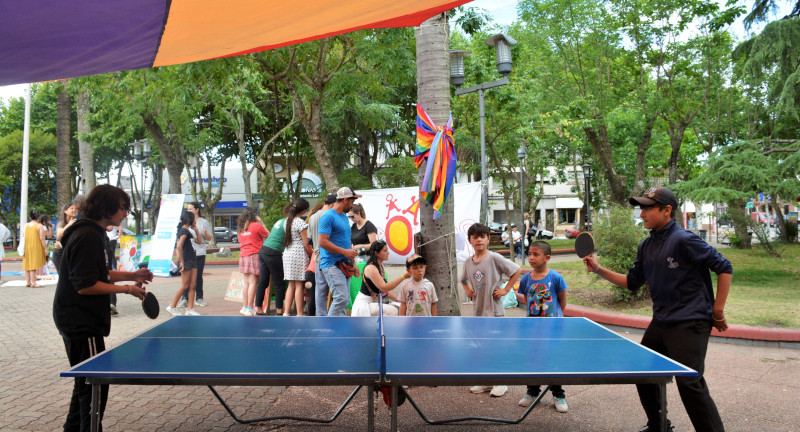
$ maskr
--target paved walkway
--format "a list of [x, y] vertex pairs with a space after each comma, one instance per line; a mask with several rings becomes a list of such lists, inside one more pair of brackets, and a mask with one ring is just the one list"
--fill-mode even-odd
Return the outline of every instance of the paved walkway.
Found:
[[[52, 303], [54, 284], [38, 289], [4, 285], [0, 290], [0, 431], [37, 431], [60, 430], [67, 409], [73, 381], [58, 376], [68, 365], [62, 342], [52, 322]], [[800, 404], [800, 349], [751, 347], [712, 343], [709, 348], [706, 377], [728, 431], [798, 431], [797, 408]], [[364, 430], [366, 422], [366, 394], [362, 391], [337, 422], [329, 425], [314, 425], [285, 422], [271, 424], [239, 425], [231, 419], [207, 388], [199, 386], [112, 386], [104, 424], [106, 431], [228, 431], [305, 430], [350, 432]], [[438, 428], [425, 425], [407, 403], [399, 409], [401, 430], [493, 430], [634, 431], [646, 423], [633, 386], [566, 386], [569, 414], [559, 414], [550, 407], [539, 407], [519, 426], [505, 426], [473, 423]], [[349, 392], [350, 388], [262, 387], [229, 387], [220, 389], [239, 415], [247, 417], [284, 414], [330, 416]], [[523, 412], [515, 403], [524, 393], [524, 386], [512, 386], [503, 398], [490, 398], [488, 394], [471, 395], [465, 387], [412, 388], [408, 390], [432, 418], [454, 417], [460, 414], [515, 417]], [[169, 318], [164, 308], [178, 286], [178, 280], [157, 278], [151, 289], [162, 302], [162, 314], [155, 322], [142, 314], [140, 303], [129, 296], [121, 296], [118, 302], [120, 314], [112, 319], [112, 330], [106, 344], [111, 347]], [[205, 275], [207, 308], [197, 308], [201, 313], [211, 315], [236, 315], [241, 304], [222, 300], [233, 266], [207, 266]], [[692, 430], [674, 385], [668, 387], [670, 414], [678, 432]], [[378, 404], [376, 430], [389, 430], [389, 412]], [[4, 262], [3, 271], [14, 271], [19, 264]], [[624, 334], [637, 341], [638, 334]], [[23, 277], [5, 277], [7, 281]]]

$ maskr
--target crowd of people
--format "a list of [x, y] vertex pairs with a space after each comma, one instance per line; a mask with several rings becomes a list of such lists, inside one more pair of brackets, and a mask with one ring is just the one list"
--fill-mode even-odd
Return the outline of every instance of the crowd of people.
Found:
[[[250, 316], [264, 314], [264, 298], [269, 298], [270, 286], [275, 290], [277, 311], [284, 316], [294, 311], [297, 315], [346, 316], [351, 277], [361, 282], [352, 305], [351, 316], [402, 315], [436, 316], [438, 299], [435, 287], [425, 276], [428, 261], [416, 253], [407, 258], [405, 273], [388, 281], [384, 264], [390, 255], [386, 241], [372, 237], [364, 211], [353, 203], [362, 196], [347, 186], [328, 196], [309, 213], [309, 203], [301, 198], [284, 207], [284, 216], [268, 230], [253, 209], [246, 209], [238, 220], [242, 250], [239, 267], [247, 282], [241, 313]], [[635, 290], [647, 282], [653, 302], [653, 317], [641, 344], [700, 372], [697, 377], [676, 377], [677, 387], [692, 424], [698, 430], [720, 431], [725, 430], [703, 376], [705, 356], [711, 329], [727, 330], [724, 308], [733, 270], [729, 261], [694, 234], [677, 226], [672, 218], [678, 201], [668, 188], [651, 188], [644, 196], [631, 198], [631, 204], [641, 207], [641, 216], [651, 235], [640, 244], [636, 260], [627, 274], [616, 273], [600, 266], [593, 254], [583, 259], [589, 270], [617, 285]], [[54, 300], [53, 315], [72, 366], [104, 350], [104, 337], [110, 333], [110, 295], [127, 294], [142, 299], [146, 292], [142, 285], [151, 282], [154, 275], [146, 267], [130, 273], [112, 270], [109, 232], [126, 218], [131, 199], [123, 190], [106, 184], [93, 189], [86, 199], [64, 207], [56, 234], [59, 277]], [[467, 238], [475, 253], [465, 261], [460, 279], [465, 295], [473, 300], [473, 316], [504, 317], [505, 309], [502, 300], [520, 280], [515, 296], [530, 318], [564, 317], [568, 286], [560, 274], [548, 268], [552, 250], [546, 241], [531, 241], [525, 252], [531, 271], [524, 274], [518, 264], [488, 249], [490, 228], [477, 223], [468, 228]], [[186, 294], [186, 315], [197, 315], [193, 306], [202, 299], [200, 266], [210, 234], [197, 203], [191, 203], [183, 213], [178, 231], [177, 252], [182, 283], [166, 310], [176, 315]], [[83, 378], [76, 378], [64, 430], [78, 430], [89, 423], [91, 392]], [[636, 385], [648, 422], [644, 431], [661, 430], [661, 393], [656, 385]], [[37, 215], [31, 213], [25, 236], [34, 240], [25, 255], [44, 247]], [[550, 386], [555, 411], [569, 411], [563, 386]], [[503, 385], [469, 387], [470, 392], [502, 397], [508, 389]], [[529, 407], [541, 392], [540, 386], [530, 384], [519, 405]], [[101, 387], [100, 416], [107, 400], [108, 386]], [[709, 277], [712, 271], [718, 275], [716, 296]], [[366, 257], [362, 273], [356, 263], [359, 256]], [[333, 297], [328, 307], [328, 292]], [[33, 267], [42, 262], [31, 260]], [[674, 293], [680, 293], [678, 304]]]

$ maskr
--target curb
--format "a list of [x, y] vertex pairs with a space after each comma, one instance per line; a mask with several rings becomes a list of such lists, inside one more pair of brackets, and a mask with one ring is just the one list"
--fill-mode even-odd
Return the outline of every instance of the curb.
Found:
[[[713, 329], [711, 336], [715, 337], [766, 341], [775, 342], [800, 342], [800, 329], [770, 328], [731, 324], [727, 331], [723, 332]], [[599, 323], [634, 328], [644, 329], [648, 327], [652, 317], [637, 315], [631, 315], [613, 312], [599, 311], [586, 307], [574, 305], [568, 305], [565, 312], [565, 316], [580, 317], [585, 317]]]

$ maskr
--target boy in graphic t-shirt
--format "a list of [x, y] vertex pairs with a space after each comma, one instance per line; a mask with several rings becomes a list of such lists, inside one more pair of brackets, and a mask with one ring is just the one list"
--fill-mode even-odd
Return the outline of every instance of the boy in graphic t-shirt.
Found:
[[399, 312], [399, 316], [436, 316], [438, 299], [434, 285], [428, 280], [424, 278], [427, 264], [426, 260], [422, 256], [414, 254], [406, 260], [406, 266], [412, 277], [404, 282], [400, 285], [400, 294], [401, 304]]
[[[504, 317], [505, 313], [502, 298], [515, 284], [520, 272], [520, 267], [515, 263], [494, 252], [488, 250], [490, 229], [482, 224], [477, 223], [470, 226], [467, 233], [469, 242], [475, 252], [464, 264], [461, 282], [467, 298], [473, 298], [473, 308], [474, 316], [495, 317]], [[506, 393], [508, 386], [502, 385], [494, 386], [474, 386], [469, 389], [474, 393], [480, 393], [491, 391], [491, 396], [500, 397]], [[501, 289], [503, 276], [508, 277], [508, 283]]]
[[[518, 302], [526, 306], [527, 316], [532, 317], [563, 317], [563, 310], [566, 306], [567, 301], [566, 296], [567, 285], [560, 274], [549, 269], [548, 264], [551, 257], [551, 247], [547, 242], [537, 241], [529, 246], [528, 262], [532, 268], [531, 272], [522, 277], [519, 288], [516, 294]], [[567, 412], [568, 408], [565, 398], [565, 394], [561, 385], [551, 385], [550, 390], [554, 399], [554, 407], [559, 412]], [[530, 406], [540, 393], [540, 385], [528, 385], [526, 395], [519, 401], [519, 405], [525, 407]]]

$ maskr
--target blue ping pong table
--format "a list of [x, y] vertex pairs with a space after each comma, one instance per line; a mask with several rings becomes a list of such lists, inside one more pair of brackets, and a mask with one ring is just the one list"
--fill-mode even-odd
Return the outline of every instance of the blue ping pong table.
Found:
[[[471, 420], [482, 420], [505, 423], [520, 423], [539, 401], [538, 397], [519, 419], [498, 419], [487, 417], [469, 417], [441, 420], [429, 420], [401, 386], [564, 384], [621, 384], [650, 383], [659, 385], [662, 397], [661, 417], [666, 420], [666, 385], [675, 376], [695, 376], [697, 372], [629, 340], [585, 318], [388, 317], [379, 318], [180, 316], [171, 319], [62, 373], [62, 377], [85, 377], [93, 392], [92, 407], [93, 430], [97, 430], [100, 388], [102, 384], [153, 385], [207, 385], [233, 418], [242, 423], [285, 419], [329, 423], [337, 417], [363, 386], [368, 386], [368, 431], [374, 428], [374, 390], [380, 387], [391, 387], [391, 430], [397, 430], [397, 402], [401, 391], [427, 424], [440, 424]], [[239, 419], [215, 389], [214, 385], [243, 386], [291, 385], [312, 386], [354, 385], [358, 386], [330, 419], [321, 419], [279, 416], [247, 420]]]

